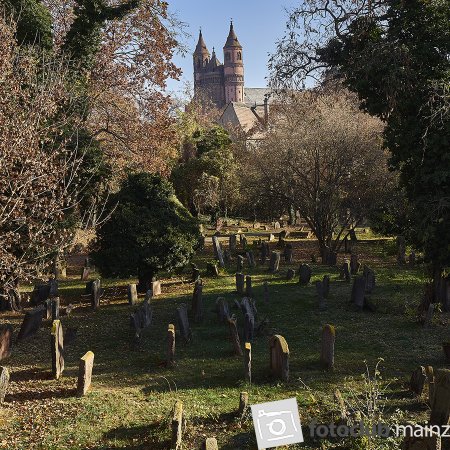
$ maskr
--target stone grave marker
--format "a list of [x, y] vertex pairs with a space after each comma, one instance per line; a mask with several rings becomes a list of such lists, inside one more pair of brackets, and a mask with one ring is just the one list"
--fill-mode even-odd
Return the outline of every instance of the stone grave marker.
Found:
[[285, 261], [288, 263], [292, 263], [293, 261], [293, 246], [291, 243], [287, 243], [285, 247], [284, 252]]
[[245, 279], [246, 285], [246, 295], [249, 297], [253, 297], [252, 279], [253, 278], [249, 275], [247, 275]]
[[41, 327], [45, 309], [42, 305], [30, 311], [26, 312], [25, 316], [22, 323], [19, 333], [17, 337], [17, 342], [21, 341], [35, 334], [39, 329]]
[[430, 424], [443, 426], [450, 424], [450, 369], [438, 369], [435, 374], [433, 401], [431, 407]]
[[365, 297], [365, 281], [364, 277], [360, 276], [354, 278], [351, 295], [351, 303], [355, 305], [358, 310], [362, 311], [364, 307]]
[[254, 268], [256, 266], [254, 257], [253, 253], [254, 252], [250, 250], [246, 252], [247, 261], [250, 268]]
[[299, 279], [300, 285], [305, 286], [309, 284], [311, 279], [312, 271], [309, 265], [307, 264], [303, 264], [300, 266], [299, 273]]
[[136, 305], [138, 301], [138, 297], [137, 288], [136, 284], [130, 284], [129, 283], [127, 292], [128, 296], [128, 301], [130, 305]]
[[186, 304], [182, 304], [177, 308], [177, 312], [178, 326], [185, 343], [187, 343], [191, 342], [192, 338], [192, 332], [189, 323], [188, 317], [187, 308]]
[[274, 224], [274, 229], [277, 230], [281, 229], [281, 226], [279, 222], [277, 220]]
[[196, 283], [195, 283], [192, 300], [192, 311], [194, 322], [198, 323], [198, 322], [202, 321], [203, 317], [203, 299], [202, 295], [203, 289], [203, 283], [201, 279], [198, 279]]
[[216, 438], [207, 438], [204, 443], [203, 448], [202, 450], [218, 450], [218, 444]]
[[251, 359], [252, 361], [251, 352], [251, 344], [250, 342], [246, 342], [244, 346], [244, 369], [245, 381], [251, 383], [252, 379], [251, 374]]
[[316, 281], [315, 285], [316, 289], [316, 292], [318, 296], [319, 307], [319, 311], [324, 311], [328, 308], [327, 307], [325, 299], [325, 295], [323, 283], [322, 281]]
[[324, 291], [324, 297], [327, 299], [329, 297], [330, 285], [330, 277], [329, 275], [325, 275], [323, 278], [322, 282]]
[[267, 241], [263, 241], [261, 244], [261, 261], [262, 265], [265, 265], [269, 256], [270, 252], [270, 248], [268, 243]]
[[288, 270], [286, 276], [286, 280], [289, 281], [290, 281], [295, 278], [295, 270], [291, 268], [289, 269]]
[[80, 360], [79, 365], [78, 379], [77, 386], [77, 396], [81, 397], [85, 395], [89, 389], [91, 385], [92, 379], [92, 375], [94, 360], [94, 354], [92, 351], [88, 351]]
[[229, 236], [229, 250], [231, 254], [232, 255], [236, 254], [237, 246], [237, 235], [234, 234]]
[[214, 253], [216, 258], [219, 262], [220, 267], [223, 268], [225, 267], [225, 263], [224, 262], [222, 249], [218, 238], [217, 236], [213, 236], [212, 238]]
[[0, 361], [10, 356], [11, 352], [12, 343], [13, 329], [12, 325], [8, 324], [4, 325], [0, 325]]
[[422, 395], [427, 377], [425, 367], [421, 366], [414, 370], [411, 376], [410, 383], [410, 390], [417, 395], [420, 396]]
[[63, 328], [60, 320], [53, 321], [51, 336], [51, 346], [52, 368], [52, 374], [55, 379], [59, 379], [62, 374], [64, 370], [64, 349]]
[[271, 233], [270, 235], [269, 233], [268, 241], [271, 242], [275, 241], [275, 235]]
[[351, 275], [355, 275], [358, 274], [359, 270], [360, 270], [361, 264], [358, 260], [358, 255], [354, 253], [352, 253], [350, 259], [350, 269]]
[[245, 278], [244, 274], [240, 273], [236, 273], [235, 278], [236, 276], [236, 290], [238, 294], [243, 295], [244, 295], [245, 289]]
[[435, 387], [435, 383], [434, 370], [432, 366], [426, 366], [425, 369], [426, 374], [427, 378], [428, 390], [428, 402], [430, 406], [433, 404], [434, 393]]
[[245, 414], [248, 409], [249, 398], [249, 394], [246, 392], [242, 392], [240, 393], [239, 404], [238, 415], [239, 415], [241, 419]]
[[376, 281], [375, 272], [367, 266], [364, 266], [363, 272], [363, 276], [365, 279], [365, 288], [366, 292], [370, 294], [373, 290], [375, 287]]
[[180, 450], [182, 447], [182, 439], [184, 428], [184, 419], [183, 404], [181, 400], [177, 400], [174, 405], [172, 413], [172, 417], [171, 430], [172, 434], [171, 441], [171, 450]]
[[321, 361], [321, 365], [328, 370], [332, 370], [334, 367], [334, 360], [335, 338], [335, 330], [334, 326], [328, 324], [323, 327], [322, 336]]
[[57, 297], [58, 295], [58, 281], [55, 279], [51, 278], [48, 283], [49, 283], [49, 297], [52, 298]]
[[8, 389], [10, 376], [9, 371], [6, 367], [1, 367], [0, 365], [0, 404], [2, 404], [3, 403]]
[[151, 282], [151, 288], [152, 296], [154, 297], [160, 295], [161, 295], [161, 283], [159, 280], [155, 280]]
[[47, 301], [50, 297], [50, 285], [51, 284], [47, 283], [45, 284], [35, 285], [30, 300], [31, 305], [36, 306], [42, 304]]
[[130, 315], [130, 323], [131, 327], [134, 331], [135, 335], [134, 335], [136, 340], [139, 340], [144, 329], [150, 326], [152, 318], [152, 310], [150, 304], [149, 298], [147, 296], [143, 303], [138, 308], [135, 312]]
[[81, 277], [81, 281], [87, 281], [89, 277], [91, 270], [89, 267], [83, 267], [82, 270]]
[[274, 273], [278, 272], [279, 268], [280, 260], [281, 255], [280, 252], [272, 252], [271, 255], [269, 266], [269, 272]]
[[216, 301], [216, 309], [220, 323], [226, 323], [230, 317], [230, 312], [228, 303], [225, 298], [219, 297]]
[[237, 321], [235, 317], [231, 317], [228, 321], [229, 328], [230, 334], [231, 339], [235, 355], [239, 356], [243, 355], [237, 328]]
[[227, 249], [225, 249], [223, 253], [224, 261], [226, 265], [229, 265], [231, 263], [232, 259], [232, 257], [230, 251]]
[[91, 304], [94, 309], [96, 309], [100, 306], [101, 288], [101, 283], [100, 279], [98, 279], [91, 282], [91, 293], [90, 291], [91, 298]]
[[289, 381], [289, 350], [288, 345], [286, 341], [283, 336], [279, 335], [275, 335], [270, 338], [269, 344], [270, 352], [270, 370], [272, 375], [284, 381]]
[[341, 278], [345, 280], [346, 282], [350, 282], [351, 280], [351, 275], [350, 262], [346, 259], [345, 259], [342, 266], [341, 271]]
[[167, 362], [166, 360], [167, 367], [171, 367], [174, 365], [175, 351], [175, 327], [173, 324], [169, 324], [167, 334]]
[[242, 255], [238, 255], [237, 258], [237, 272], [242, 272], [244, 267], [244, 257]]

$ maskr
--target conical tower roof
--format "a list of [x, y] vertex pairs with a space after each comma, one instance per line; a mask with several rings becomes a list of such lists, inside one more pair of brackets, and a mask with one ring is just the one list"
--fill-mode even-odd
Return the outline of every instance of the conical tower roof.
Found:
[[204, 55], [208, 55], [209, 57], [209, 52], [206, 46], [205, 42], [203, 38], [202, 31], [200, 30], [198, 42], [194, 53], [195, 55], [199, 54]]
[[242, 48], [241, 44], [239, 42], [233, 26], [233, 22], [231, 21], [230, 27], [230, 31], [226, 42], [224, 48]]
[[208, 67], [209, 69], [213, 69], [220, 66], [221, 64], [216, 55], [216, 54], [214, 47], [213, 50], [210, 61], [209, 60]]

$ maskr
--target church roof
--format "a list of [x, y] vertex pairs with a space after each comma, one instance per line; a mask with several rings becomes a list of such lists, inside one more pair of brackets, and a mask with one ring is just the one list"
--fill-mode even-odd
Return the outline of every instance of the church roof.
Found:
[[220, 61], [218, 59], [215, 52], [214, 47], [213, 50], [211, 58], [206, 68], [212, 70], [222, 65]]
[[233, 26], [233, 22], [231, 22], [230, 27], [230, 31], [226, 42], [224, 48], [234, 47], [241, 48], [242, 48], [241, 44], [239, 42]]
[[205, 54], [209, 55], [209, 52], [206, 46], [205, 42], [203, 38], [202, 31], [200, 30], [198, 42], [194, 54]]
[[272, 103], [274, 97], [270, 88], [249, 88], [245, 87], [244, 90], [244, 103], [250, 106], [254, 106], [255, 104], [259, 105], [263, 105], [266, 96], [268, 96], [269, 104]]
[[[259, 138], [263, 135], [263, 131], [261, 129], [261, 125], [257, 118], [250, 108], [250, 107], [242, 103], [230, 102], [225, 109], [218, 121], [223, 127], [230, 129], [237, 128], [246, 133], [252, 132], [253, 137]], [[256, 112], [262, 119], [264, 116], [264, 107], [256, 108]]]

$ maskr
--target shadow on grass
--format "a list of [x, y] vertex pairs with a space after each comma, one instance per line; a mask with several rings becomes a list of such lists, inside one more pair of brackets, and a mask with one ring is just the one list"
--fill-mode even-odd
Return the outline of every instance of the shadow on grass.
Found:
[[7, 395], [5, 398], [5, 402], [21, 402], [37, 400], [52, 399], [57, 399], [73, 397], [76, 395], [76, 389], [60, 388], [56, 389], [41, 391], [29, 391], [12, 394]]

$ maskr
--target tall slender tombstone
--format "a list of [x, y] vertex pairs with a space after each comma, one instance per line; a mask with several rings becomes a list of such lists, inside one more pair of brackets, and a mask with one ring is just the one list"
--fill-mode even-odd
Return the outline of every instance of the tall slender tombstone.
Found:
[[322, 282], [324, 291], [324, 297], [327, 299], [329, 297], [330, 283], [330, 277], [329, 275], [325, 275], [323, 278]]
[[362, 311], [364, 307], [365, 295], [365, 281], [364, 277], [360, 276], [361, 277], [355, 277], [352, 288], [351, 297], [351, 303], [355, 305], [358, 310]]
[[247, 261], [250, 268], [254, 268], [255, 267], [255, 263], [253, 254], [254, 253], [250, 250], [246, 252]]
[[182, 447], [182, 439], [184, 428], [184, 419], [183, 404], [181, 400], [177, 400], [174, 405], [172, 413], [172, 417], [171, 430], [172, 434], [171, 439], [171, 450], [180, 450]]
[[430, 424], [434, 425], [445, 426], [450, 424], [450, 369], [438, 369], [435, 374], [435, 382], [433, 400], [431, 407]]
[[60, 299], [59, 297], [55, 297], [50, 300], [51, 308], [51, 317], [52, 321], [59, 320], [60, 316]]
[[194, 322], [198, 323], [202, 321], [203, 317], [203, 301], [202, 297], [203, 287], [203, 283], [201, 279], [198, 279], [195, 284], [194, 289], [192, 300], [192, 309]]
[[321, 359], [321, 365], [328, 370], [332, 370], [334, 367], [334, 362], [335, 340], [335, 330], [334, 326], [328, 324], [323, 327], [322, 336]]
[[242, 255], [238, 255], [237, 258], [237, 272], [242, 272], [244, 267], [244, 257]]
[[280, 252], [272, 252], [271, 255], [269, 267], [269, 272], [274, 273], [278, 272], [279, 268], [280, 260], [281, 255]]
[[167, 334], [167, 358], [166, 363], [167, 367], [173, 367], [174, 363], [175, 355], [175, 327], [173, 324], [169, 324]]
[[235, 277], [236, 279], [236, 290], [239, 295], [244, 295], [245, 293], [245, 277], [243, 273], [236, 273]]
[[246, 293], [247, 297], [253, 297], [252, 279], [253, 278], [249, 275], [247, 275], [245, 279], [246, 285]]
[[251, 363], [252, 359], [251, 354], [251, 344], [250, 342], [246, 342], [244, 346], [244, 369], [245, 381], [249, 382], [250, 383], [252, 382], [251, 369]]
[[236, 254], [237, 242], [237, 235], [233, 234], [235, 235], [230, 235], [229, 240], [229, 250], [231, 254], [232, 255]]
[[225, 268], [225, 265], [223, 257], [222, 248], [221, 248], [219, 240], [217, 236], [213, 236], [212, 239], [213, 243], [213, 247], [215, 255], [218, 261], [221, 268]]
[[187, 308], [186, 304], [182, 304], [177, 308], [177, 312], [178, 326], [182, 336], [185, 343], [188, 343], [192, 341], [192, 332], [189, 323], [188, 317]]
[[249, 398], [249, 394], [246, 392], [241, 392], [240, 395], [239, 400], [239, 404], [238, 415], [241, 419], [244, 416], [248, 408]]
[[0, 367], [0, 405], [4, 402], [6, 394], [8, 389], [10, 376], [9, 371], [6, 367]]
[[321, 281], [316, 281], [315, 285], [317, 294], [318, 295], [319, 311], [324, 311], [328, 308], [327, 307], [325, 299], [323, 282]]
[[358, 274], [361, 264], [358, 260], [358, 255], [354, 253], [352, 253], [350, 259], [350, 267], [351, 275], [355, 275]]
[[268, 243], [267, 241], [263, 241], [261, 244], [261, 261], [262, 265], [265, 265], [269, 256], [270, 252], [270, 248]]
[[289, 381], [289, 350], [288, 345], [284, 337], [280, 335], [275, 335], [270, 338], [269, 342], [270, 352], [270, 368], [271, 374], [275, 377], [284, 381]]
[[98, 280], [93, 281], [91, 285], [91, 304], [94, 309], [97, 309], [100, 305], [101, 283], [100, 279], [96, 279]]
[[218, 450], [218, 444], [216, 438], [206, 438], [202, 450]]
[[21, 326], [19, 333], [17, 337], [17, 342], [27, 338], [35, 334], [41, 327], [45, 309], [42, 305], [39, 307], [27, 312], [26, 313]]
[[64, 351], [63, 328], [60, 320], [53, 321], [51, 336], [51, 346], [52, 368], [52, 374], [55, 379], [59, 379], [62, 374], [64, 370]]
[[311, 279], [312, 271], [309, 265], [307, 264], [303, 264], [300, 266], [299, 273], [299, 279], [300, 285], [305, 286], [309, 284]]
[[13, 330], [13, 325], [7, 324], [5, 325], [0, 325], [0, 361], [9, 357], [11, 353]]
[[341, 278], [343, 278], [346, 282], [350, 282], [351, 280], [351, 275], [350, 262], [346, 259], [345, 259], [342, 266], [341, 273]]
[[285, 262], [290, 263], [294, 262], [293, 261], [293, 245], [289, 243], [287, 244], [286, 245], [284, 251]]
[[231, 317], [228, 321], [229, 328], [230, 334], [231, 339], [235, 355], [239, 356], [243, 355], [237, 328], [237, 321], [235, 317]]
[[128, 296], [128, 301], [130, 305], [136, 305], [138, 301], [138, 297], [137, 288], [136, 284], [130, 284], [129, 283], [127, 292]]
[[80, 360], [79, 365], [78, 379], [77, 386], [77, 396], [81, 397], [85, 395], [89, 389], [91, 385], [92, 379], [92, 375], [94, 360], [94, 354], [92, 351], [88, 351]]

